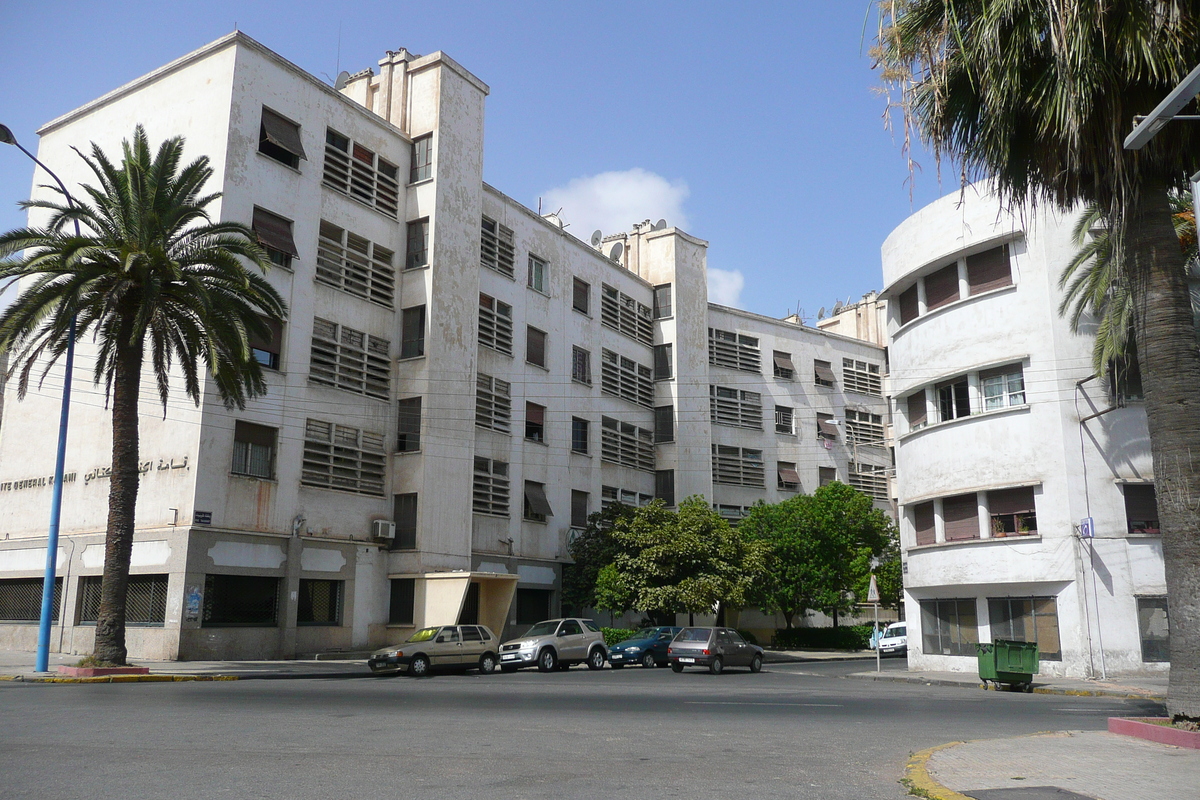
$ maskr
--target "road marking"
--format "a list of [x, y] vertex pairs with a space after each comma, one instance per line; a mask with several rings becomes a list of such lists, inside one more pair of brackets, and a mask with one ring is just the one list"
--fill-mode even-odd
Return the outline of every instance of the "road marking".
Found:
[[840, 704], [807, 703], [754, 702], [746, 701], [685, 701], [685, 704], [698, 705], [743, 705], [766, 706], [784, 706], [807, 707], [844, 707]]

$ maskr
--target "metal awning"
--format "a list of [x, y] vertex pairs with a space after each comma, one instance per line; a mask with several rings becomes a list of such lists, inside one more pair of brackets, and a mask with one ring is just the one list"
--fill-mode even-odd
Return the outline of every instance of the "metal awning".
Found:
[[284, 253], [293, 257], [300, 257], [293, 238], [291, 223], [283, 218], [259, 208], [254, 208], [252, 227], [261, 242], [264, 246]]
[[817, 379], [829, 382], [834, 382], [836, 377], [831, 367], [820, 364], [815, 364], [814, 367]]
[[261, 135], [268, 141], [302, 159], [308, 160], [299, 136], [299, 126], [264, 108], [261, 117]]
[[796, 371], [795, 367], [789, 355], [776, 353], [773, 357], [773, 360], [776, 367], [794, 372]]
[[780, 467], [778, 470], [778, 474], [779, 480], [786, 484], [800, 484], [800, 478], [797, 471], [794, 467]]
[[839, 434], [837, 425], [832, 420], [818, 419], [817, 423], [819, 434], [823, 435], [830, 438], [837, 439]]

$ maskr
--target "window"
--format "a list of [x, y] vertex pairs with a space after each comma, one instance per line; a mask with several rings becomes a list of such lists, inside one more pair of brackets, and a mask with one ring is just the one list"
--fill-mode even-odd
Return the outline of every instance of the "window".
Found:
[[238, 420], [235, 421], [233, 461], [231, 472], [236, 475], [268, 479], [274, 479], [275, 456], [277, 429]]
[[719, 516], [727, 521], [732, 525], [736, 527], [744, 517], [748, 515], [750, 511], [750, 507], [738, 505], [724, 504], [713, 504], [713, 508], [717, 511]]
[[966, 262], [969, 290], [969, 294], [973, 296], [980, 293], [1012, 285], [1012, 279], [1008, 244], [966, 257]]
[[400, 400], [398, 404], [397, 452], [405, 453], [419, 451], [421, 447], [421, 441], [420, 437], [422, 412], [422, 397], [414, 397]]
[[383, 498], [386, 470], [386, 459], [383, 435], [314, 419], [306, 419], [301, 485], [339, 490]]
[[654, 287], [653, 294], [653, 319], [659, 319], [673, 316], [673, 311], [672, 284], [662, 284]]
[[328, 386], [384, 400], [389, 399], [390, 389], [389, 341], [319, 318], [314, 318], [310, 360], [309, 382]]
[[908, 396], [906, 400], [908, 413], [908, 427], [911, 432], [927, 426], [927, 404], [925, 391], [922, 389]]
[[630, 338], [649, 346], [653, 344], [652, 312], [650, 307], [606, 284], [602, 284], [601, 303], [601, 323]]
[[573, 309], [584, 314], [590, 314], [590, 285], [578, 278], [574, 278], [573, 285], [572, 305]]
[[1127, 358], [1115, 359], [1109, 362], [1108, 376], [1109, 386], [1109, 394], [1117, 405], [1124, 406], [1127, 402], [1144, 400], [1144, 393], [1138, 360], [1135, 348], [1131, 348], [1131, 352]]
[[512, 230], [484, 216], [481, 225], [481, 266], [497, 272], [510, 278], [514, 277], [515, 267], [515, 254], [514, 235]]
[[845, 413], [846, 435], [849, 442], [853, 444], [868, 445], [879, 447], [884, 447], [884, 426], [882, 420], [882, 415], [846, 408]]
[[826, 442], [833, 442], [838, 440], [839, 436], [838, 423], [831, 414], [821, 413], [816, 413], [817, 431], [817, 438]]
[[1155, 487], [1147, 484], [1125, 484], [1122, 488], [1127, 521], [1127, 528], [1129, 533], [1140, 533], [1155, 534], [1160, 533]]
[[609, 486], [602, 486], [602, 498], [601, 507], [602, 511], [606, 511], [613, 505], [619, 503], [633, 508], [646, 506], [655, 498], [651, 495]]
[[510, 431], [511, 413], [511, 388], [508, 382], [480, 373], [477, 376], [476, 411], [475, 426], [506, 433]]
[[548, 516], [554, 516], [546, 496], [544, 484], [525, 480], [524, 489], [524, 507], [523, 515], [524, 519], [539, 522], [546, 522]]
[[592, 383], [590, 364], [590, 351], [577, 346], [573, 346], [572, 351], [572, 380], [576, 382], [590, 386]]
[[545, 443], [545, 406], [527, 401], [525, 416], [525, 438], [539, 443]]
[[590, 423], [588, 420], [576, 417], [572, 417], [572, 441], [571, 448], [573, 452], [587, 455], [589, 453]]
[[1008, 407], [1025, 405], [1026, 397], [1022, 370], [1019, 364], [994, 369], [983, 371], [979, 375], [985, 411], [996, 410]]
[[205, 576], [205, 587], [203, 601], [202, 626], [276, 627], [278, 622], [280, 578], [248, 576], [209, 574]]
[[528, 260], [528, 287], [542, 294], [549, 294], [549, 288], [547, 271], [548, 265], [546, 261], [530, 253]]
[[675, 439], [674, 430], [673, 405], [667, 405], [654, 408], [654, 443], [660, 443], [672, 442]]
[[674, 478], [675, 474], [674, 470], [657, 470], [655, 473], [655, 498], [663, 501], [665, 505], [670, 507], [675, 506], [675, 483]]
[[582, 529], [587, 528], [587, 520], [589, 513], [589, 493], [577, 490], [572, 490], [571, 521], [571, 528]]
[[655, 345], [653, 355], [654, 361], [653, 380], [666, 380], [671, 378], [673, 374], [673, 345], [669, 343], [663, 344]]
[[603, 461], [649, 472], [654, 472], [655, 462], [652, 432], [609, 417], [602, 417], [601, 436], [601, 456]]
[[430, 179], [432, 175], [433, 147], [432, 133], [412, 139], [412, 147], [409, 183], [415, 183]]
[[402, 309], [402, 340], [400, 358], [405, 359], [424, 356], [426, 309], [424, 305]]
[[913, 521], [915, 533], [915, 542], [917, 546], [936, 544], [935, 510], [933, 501], [913, 505]]
[[261, 367], [277, 371], [280, 367], [280, 357], [283, 334], [283, 323], [277, 320], [261, 318], [268, 331], [266, 337], [255, 333], [250, 334], [250, 342], [251, 354]]
[[818, 474], [819, 479], [818, 486], [824, 486], [837, 481], [837, 472], [835, 467], [818, 467]]
[[992, 536], [1023, 535], [1037, 533], [1037, 522], [1035, 510], [1033, 486], [1010, 489], [988, 491], [988, 502]]
[[988, 598], [989, 615], [992, 640], [1001, 639], [1037, 643], [1040, 660], [1062, 660], [1057, 614], [1056, 597], [1038, 597], [1016, 598]]
[[919, 290], [917, 284], [915, 284], [900, 294], [898, 303], [899, 307], [901, 326], [919, 317]]
[[544, 368], [546, 367], [546, 332], [527, 325], [526, 350], [526, 362]]
[[818, 386], [833, 388], [835, 383], [835, 376], [832, 370], [832, 364], [828, 361], [818, 360], [814, 360], [814, 366], [815, 384]]
[[373, 151], [332, 130], [327, 128], [323, 180], [324, 186], [363, 203], [394, 219], [397, 217], [399, 180], [398, 167], [379, 156]]
[[708, 328], [708, 348], [709, 364], [726, 368], [757, 373], [761, 371], [761, 357], [758, 339], [728, 331], [712, 328]]
[[[168, 582], [168, 575], [163, 574], [147, 575], [130, 575], [128, 579], [125, 621], [127, 625], [150, 626], [160, 626], [164, 624]], [[79, 588], [79, 622], [84, 625], [96, 623], [101, 599], [102, 576], [80, 577]]]
[[1137, 610], [1143, 662], [1169, 662], [1169, 622], [1167, 597], [1138, 597], [1137, 602]]
[[960, 299], [958, 271], [957, 261], [929, 275], [924, 278], [927, 311], [931, 311], [956, 301]]
[[509, 513], [509, 492], [508, 463], [481, 457], [475, 457], [474, 462], [473, 495], [473, 512], [482, 514], [507, 517]]
[[851, 487], [876, 500], [885, 500], [889, 499], [888, 484], [886, 473], [888, 468], [880, 465], [850, 462], [848, 466], [848, 483]]
[[259, 152], [292, 168], [298, 168], [299, 159], [307, 159], [301, 142], [299, 125], [264, 107], [261, 114], [260, 127]]
[[316, 281], [385, 307], [394, 308], [395, 271], [393, 251], [371, 242], [365, 238], [323, 220], [320, 224], [315, 275]]
[[389, 625], [414, 625], [415, 596], [415, 578], [390, 579]]
[[340, 580], [320, 579], [303, 579], [299, 580], [298, 594], [297, 626], [336, 626], [341, 625], [342, 599], [344, 582]]
[[939, 384], [935, 387], [937, 392], [940, 421], [944, 422], [954, 419], [970, 416], [971, 412], [968, 383], [966, 376], [962, 376]]
[[775, 406], [775, 432], [789, 435], [794, 434], [794, 408], [783, 406]]
[[[43, 589], [43, 578], [38, 578], [14, 578], [0, 579], [0, 622], [39, 622]], [[62, 578], [55, 578], [52, 603], [52, 620], [58, 620], [62, 588]]]
[[720, 386], [710, 385], [710, 421], [714, 424], [762, 430], [763, 413], [760, 393]]
[[920, 600], [924, 654], [929, 655], [950, 655], [977, 656], [976, 645], [979, 641], [977, 624], [976, 603], [975, 599]]
[[260, 244], [266, 251], [271, 263], [285, 269], [290, 269], [292, 259], [300, 257], [294, 241], [292, 221], [256, 206], [253, 211], [252, 227]]
[[516, 593], [516, 625], [527, 625], [536, 623], [551, 617], [551, 602], [552, 590], [544, 589], [517, 588]]
[[480, 345], [507, 355], [512, 355], [513, 345], [513, 326], [511, 306], [481, 292], [480, 300], [478, 341]]
[[799, 492], [800, 488], [800, 480], [795, 462], [789, 462], [779, 461], [777, 464], [777, 489], [783, 491]]
[[843, 388], [848, 391], [874, 396], [882, 396], [880, 365], [848, 358], [843, 358]]
[[429, 220], [426, 218], [413, 221], [407, 223], [407, 238], [405, 270], [421, 268], [429, 265]]
[[653, 386], [651, 369], [613, 351], [602, 349], [602, 392], [648, 408], [653, 408]]
[[417, 548], [418, 512], [419, 505], [417, 493], [394, 494], [393, 501], [393, 521], [396, 526], [395, 537], [390, 546], [390, 550], [412, 550]]
[[765, 470], [762, 451], [751, 449], [712, 444], [712, 471], [714, 484], [736, 485], [765, 488]]
[[773, 361], [774, 377], [785, 380], [794, 380], [796, 370], [790, 354], [780, 351], [773, 351]]
[[978, 500], [975, 493], [961, 495], [944, 498], [942, 502], [943, 512], [943, 524], [946, 542], [975, 539], [979, 539]]

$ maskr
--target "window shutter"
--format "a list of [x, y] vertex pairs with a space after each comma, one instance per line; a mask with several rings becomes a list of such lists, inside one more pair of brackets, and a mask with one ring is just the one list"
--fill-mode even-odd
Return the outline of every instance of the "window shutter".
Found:
[[836, 440], [838, 437], [838, 426], [834, 423], [832, 418], [825, 415], [818, 415], [817, 424], [819, 434]]
[[989, 491], [988, 495], [989, 513], [993, 515], [1022, 514], [1035, 512], [1034, 493], [1033, 487], [1023, 487], [1019, 488]]
[[529, 327], [527, 330], [527, 349], [526, 360], [529, 362], [539, 366], [545, 366], [545, 335], [542, 331]]
[[241, 421], [235, 421], [235, 441], [267, 447], [274, 448], [276, 440], [276, 429]]
[[934, 503], [930, 501], [916, 505], [914, 509], [914, 525], [917, 545], [930, 545], [936, 542]]
[[916, 283], [913, 286], [899, 295], [900, 321], [902, 325], [919, 317], [919, 302], [918, 289]]
[[923, 389], [907, 397], [908, 418], [910, 431], [926, 424], [927, 420], [927, 405], [925, 392]]
[[835, 375], [829, 362], [819, 361], [814, 361], [814, 371], [817, 379], [823, 381], [831, 383], [835, 381]]
[[543, 516], [553, 516], [553, 513], [546, 497], [543, 484], [531, 482], [526, 482], [524, 491], [525, 493], [525, 499], [529, 504], [531, 510], [536, 514]]
[[978, 511], [978, 503], [976, 494], [972, 493], [963, 495], [948, 497], [943, 500], [943, 517], [945, 532], [946, 541], [955, 541], [979, 538]]
[[780, 369], [788, 371], [795, 372], [795, 367], [789, 354], [776, 351], [773, 356], [774, 365]]
[[299, 135], [299, 126], [283, 118], [270, 110], [263, 108], [261, 119], [262, 134], [268, 141], [302, 159], [307, 160]]
[[1012, 280], [1008, 244], [968, 257], [966, 261], [970, 294], [974, 295], [994, 289], [1012, 285]]
[[265, 351], [270, 353], [279, 354], [282, 337], [282, 322], [271, 319], [263, 318], [263, 321], [269, 329], [268, 337], [265, 338], [256, 334], [250, 336], [250, 344], [251, 348]]
[[575, 528], [586, 528], [587, 524], [589, 493], [584, 491], [572, 490], [571, 522], [571, 526]]
[[253, 213], [252, 228], [263, 245], [291, 256], [298, 257], [298, 250], [294, 242], [291, 222], [275, 214], [256, 207]]
[[956, 301], [960, 299], [959, 294], [958, 271], [956, 262], [925, 277], [925, 289], [927, 310], [932, 310]]
[[780, 464], [778, 468], [778, 479], [784, 483], [791, 484], [800, 484], [800, 478], [796, 469], [794, 466], [786, 467]]

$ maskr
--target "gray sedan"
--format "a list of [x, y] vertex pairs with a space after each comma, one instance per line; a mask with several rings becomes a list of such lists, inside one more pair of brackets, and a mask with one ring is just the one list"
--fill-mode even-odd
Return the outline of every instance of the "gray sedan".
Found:
[[753, 674], [761, 671], [763, 663], [763, 648], [747, 643], [736, 630], [725, 628], [689, 627], [683, 629], [673, 640], [668, 649], [668, 660], [673, 671], [679, 673], [686, 667], [704, 667], [714, 674], [719, 674], [727, 667], [748, 667]]

